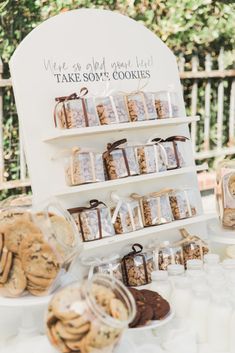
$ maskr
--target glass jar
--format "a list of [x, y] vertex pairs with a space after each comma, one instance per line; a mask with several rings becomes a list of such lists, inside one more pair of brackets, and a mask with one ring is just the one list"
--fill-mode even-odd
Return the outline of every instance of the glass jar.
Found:
[[180, 278], [184, 277], [185, 271], [184, 266], [180, 264], [170, 264], [169, 266], [168, 264], [167, 270], [169, 277], [169, 279], [172, 285], [173, 288], [175, 283], [179, 278]]
[[192, 298], [189, 309], [189, 318], [193, 328], [195, 330], [197, 337], [197, 342], [201, 344], [206, 343], [207, 341], [207, 323], [209, 307], [210, 299], [208, 287], [205, 285], [201, 284], [197, 283], [199, 284], [194, 284], [192, 288]]
[[229, 228], [233, 229], [235, 226], [235, 164], [234, 160], [222, 160], [218, 165], [216, 176], [216, 187], [215, 191], [217, 203], [217, 207], [221, 223], [225, 228]]
[[181, 277], [180, 277], [175, 280], [171, 297], [171, 303], [174, 311], [177, 318], [184, 319], [188, 317], [189, 310], [192, 297], [192, 294], [190, 286], [190, 282], [187, 278]]
[[153, 255], [152, 251], [142, 252], [143, 248], [141, 244], [135, 244], [131, 247], [133, 251], [124, 256], [122, 260], [122, 267], [123, 277], [124, 283], [128, 286], [139, 286], [147, 284], [151, 282], [151, 274], [154, 269], [154, 262]]
[[100, 352], [111, 353], [118, 342], [125, 329], [127, 329], [130, 322], [134, 319], [136, 312], [136, 308], [134, 298], [125, 286], [119, 281], [107, 275], [96, 274], [90, 280], [83, 283], [74, 283], [62, 289], [54, 295], [49, 304], [46, 316], [46, 333], [51, 343], [59, 352], [75, 352], [79, 351], [83, 353], [90, 352]]
[[32, 207], [24, 206], [5, 208], [0, 209], [0, 242], [1, 250], [0, 257], [1, 267], [0, 282], [1, 286], [0, 290], [0, 294], [4, 296], [14, 297], [18, 297], [28, 292], [33, 295], [38, 296], [47, 295], [60, 285], [62, 277], [68, 272], [75, 256], [81, 251], [81, 246], [75, 224], [69, 213], [64, 210], [58, 203], [51, 202], [46, 204]]
[[171, 284], [168, 277], [168, 272], [166, 271], [161, 271], [153, 271], [151, 274], [151, 281], [152, 281], [149, 286], [149, 289], [158, 293], [165, 299], [168, 301], [170, 300], [170, 299], [172, 288]]
[[208, 342], [213, 352], [227, 352], [229, 347], [229, 342], [230, 324], [232, 317], [232, 308], [229, 302], [227, 294], [224, 289], [221, 288], [220, 290], [218, 289], [212, 293], [212, 295], [209, 307], [208, 316]]

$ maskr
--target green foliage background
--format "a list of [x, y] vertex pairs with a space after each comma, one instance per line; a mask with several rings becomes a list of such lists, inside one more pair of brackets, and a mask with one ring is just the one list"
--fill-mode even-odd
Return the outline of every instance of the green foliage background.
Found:
[[[229, 0], [131, 0], [127, 1], [121, 0], [81, 0], [77, 1], [71, 0], [0, 0], [0, 53], [4, 66], [4, 77], [9, 78], [8, 61], [17, 46], [26, 35], [41, 22], [63, 11], [80, 8], [101, 8], [119, 12], [145, 24], [148, 28], [161, 38], [177, 55], [184, 54], [188, 63], [193, 54], [197, 54], [202, 69], [205, 54], [209, 52], [213, 57], [217, 56], [222, 46], [228, 53], [226, 57], [226, 66], [231, 67], [234, 63], [234, 58], [235, 26], [235, 0]], [[5, 174], [6, 180], [19, 179], [19, 157], [18, 124], [13, 95], [10, 89], [6, 89], [4, 97], [4, 140], [6, 169]], [[191, 81], [185, 83], [185, 95], [186, 103], [190, 102], [189, 92]], [[199, 91], [199, 97], [201, 97], [201, 105], [197, 111], [203, 115], [203, 84]], [[202, 126], [198, 130], [198, 142], [203, 143]], [[215, 138], [213, 137], [216, 133], [214, 124], [211, 145], [213, 146]], [[214, 87], [212, 99], [216, 103], [216, 87]], [[225, 133], [227, 128], [225, 112]], [[229, 81], [226, 89], [229, 89], [230, 85]], [[217, 66], [216, 61], [214, 61], [214, 68]], [[216, 111], [213, 114], [215, 120]], [[1, 193], [3, 197], [7, 193]], [[225, 106], [229, 104], [226, 100]]]

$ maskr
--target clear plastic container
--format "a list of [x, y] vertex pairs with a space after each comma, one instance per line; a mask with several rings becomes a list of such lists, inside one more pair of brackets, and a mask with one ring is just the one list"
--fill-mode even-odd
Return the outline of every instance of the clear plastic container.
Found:
[[66, 182], [68, 186], [80, 185], [81, 184], [96, 182], [100, 182], [105, 180], [104, 166], [103, 162], [103, 158], [101, 153], [89, 152], [83, 151], [78, 148], [74, 148], [69, 158], [67, 158], [65, 166], [65, 172]]
[[111, 256], [108, 258], [103, 259], [101, 258], [99, 262], [100, 262], [93, 266], [93, 271], [92, 269], [93, 274], [99, 273], [102, 274], [107, 274], [121, 281], [123, 281], [122, 270], [121, 263], [121, 259], [118, 254], [115, 256]]
[[69, 214], [57, 203], [51, 202], [46, 204], [32, 207], [23, 206], [4, 208], [0, 209], [0, 245], [1, 249], [0, 256], [1, 271], [0, 276], [0, 295], [11, 297], [18, 297], [23, 295], [27, 292], [35, 296], [41, 296], [50, 294], [56, 288], [61, 285], [61, 279], [69, 270], [73, 260], [77, 254], [81, 249], [81, 245], [74, 221]]
[[148, 111], [145, 99], [145, 96], [143, 92], [136, 92], [138, 93], [129, 94], [125, 96], [125, 97], [127, 104], [129, 115], [130, 121], [135, 122], [135, 121], [139, 121], [148, 120], [149, 116], [148, 115]]
[[90, 200], [90, 206], [86, 207], [79, 207], [68, 209], [69, 213], [71, 214], [75, 221], [81, 237], [84, 242], [98, 240], [107, 237], [114, 236], [115, 234], [114, 228], [111, 219], [111, 214], [109, 209], [104, 203], [97, 200]]
[[179, 116], [178, 99], [177, 94], [176, 92], [164, 91], [154, 92], [155, 102], [155, 106], [157, 114], [157, 117], [160, 119], [170, 118], [174, 118]]
[[113, 98], [109, 96], [110, 97], [102, 97], [96, 98], [96, 108], [98, 116], [100, 120], [100, 124], [103, 125], [107, 125], [112, 124], [119, 123], [119, 119], [116, 108]]
[[220, 219], [222, 224], [225, 228], [235, 228], [235, 164], [234, 160], [228, 161], [230, 160], [223, 160], [218, 166], [216, 177], [216, 187], [215, 191], [217, 202], [217, 206], [219, 214]]
[[140, 202], [142, 211], [144, 225], [145, 227], [150, 226], [163, 224], [171, 222], [173, 219], [173, 217], [170, 205], [168, 193], [161, 191], [160, 192], [154, 193], [144, 196], [140, 198]]
[[116, 95], [112, 95], [111, 99], [112, 98], [114, 102], [116, 110], [116, 115], [117, 113], [119, 123], [122, 123], [129, 122], [129, 114], [127, 106], [125, 97], [123, 95], [119, 94], [114, 94]]
[[195, 197], [193, 189], [181, 189], [179, 190], [174, 190], [170, 193], [169, 194], [169, 198], [173, 216], [174, 220], [178, 220], [182, 219], [189, 218], [196, 215], [197, 214], [196, 203]]
[[60, 352], [78, 352], [85, 353], [90, 352], [111, 353], [114, 349], [128, 325], [134, 319], [136, 312], [136, 305], [133, 297], [126, 287], [119, 281], [107, 275], [102, 275], [98, 274], [93, 276], [90, 280], [83, 283], [75, 283], [64, 288], [54, 295], [49, 304], [46, 316], [46, 333], [51, 344]]
[[139, 286], [147, 284], [151, 282], [151, 274], [154, 269], [154, 264], [153, 253], [150, 251], [146, 252], [142, 252], [143, 248], [141, 244], [135, 244], [131, 247], [133, 251], [124, 256], [122, 260], [122, 268], [124, 283], [128, 286]]
[[160, 146], [162, 145], [152, 144], [145, 144], [147, 145], [138, 146], [135, 148], [139, 165], [140, 174], [144, 174], [153, 173], [164, 171], [166, 170], [166, 158], [165, 150]]
[[138, 200], [124, 199], [123, 200], [119, 200], [119, 201], [115, 207], [111, 209], [112, 217], [112, 222], [114, 225], [115, 230], [117, 234], [121, 234], [135, 231], [143, 228], [143, 224], [142, 219], [140, 206]]
[[65, 97], [59, 97], [55, 98], [56, 102], [57, 102], [55, 107], [54, 114], [54, 118], [55, 126], [62, 129], [80, 128], [90, 126], [99, 126], [99, 120], [95, 110], [95, 106], [93, 98], [85, 98], [81, 97], [74, 93], [69, 96]]
[[165, 241], [154, 247], [154, 252], [156, 264], [156, 267], [160, 270], [167, 270], [170, 264], [171, 265], [178, 264], [183, 265], [184, 261], [182, 248], [183, 247], [172, 244], [168, 241]]
[[108, 177], [108, 178], [112, 180], [116, 179], [135, 175], [139, 175], [139, 167], [134, 147], [130, 146], [123, 145], [128, 141], [125, 139], [123, 139], [107, 145], [107, 151], [103, 152], [103, 157]]
[[155, 106], [155, 100], [154, 93], [146, 92], [145, 91], [144, 95], [147, 111], [147, 119], [151, 120], [156, 119], [157, 119], [157, 114]]

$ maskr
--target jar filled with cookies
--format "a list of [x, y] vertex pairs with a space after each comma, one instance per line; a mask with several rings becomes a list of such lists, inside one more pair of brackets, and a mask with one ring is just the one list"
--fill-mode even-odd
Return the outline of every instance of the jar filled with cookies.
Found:
[[177, 264], [184, 265], [183, 250], [181, 245], [173, 244], [168, 241], [164, 241], [159, 244], [153, 245], [151, 247], [154, 253], [155, 265], [158, 270], [167, 270], [168, 266], [173, 264]]
[[133, 194], [131, 195], [133, 199], [139, 200], [141, 209], [144, 227], [163, 224], [173, 221], [173, 217], [169, 200], [168, 192], [169, 194], [170, 189], [165, 189], [158, 192], [151, 193], [145, 196], [141, 196], [137, 194]]
[[216, 175], [216, 187], [215, 191], [217, 203], [217, 208], [221, 222], [222, 226], [225, 228], [235, 229], [235, 160], [224, 160], [218, 164]]
[[79, 232], [84, 243], [85, 242], [92, 241], [101, 239], [107, 237], [114, 236], [115, 234], [114, 228], [111, 219], [111, 214], [109, 209], [103, 202], [96, 200], [90, 200], [89, 206], [85, 206], [73, 208], [68, 209], [69, 213], [71, 214], [75, 221]]
[[174, 220], [178, 220], [192, 217], [196, 215], [197, 214], [196, 203], [195, 197], [194, 190], [189, 188], [184, 188], [186, 189], [178, 190], [172, 190], [169, 194], [170, 205], [171, 207]]
[[143, 247], [139, 244], [134, 244], [132, 247], [132, 251], [126, 255], [122, 259], [122, 268], [123, 278], [125, 285], [130, 286], [139, 286], [147, 284], [151, 282], [151, 274], [154, 269], [154, 259], [152, 251], [143, 252]]
[[87, 183], [100, 182], [105, 181], [105, 174], [102, 153], [96, 153], [92, 151], [87, 151], [82, 149], [78, 147], [74, 147], [71, 152], [70, 156], [66, 160], [65, 168], [65, 172], [66, 182], [68, 186], [74, 186], [83, 184]]
[[164, 148], [160, 145], [162, 144], [146, 143], [148, 144], [136, 146], [135, 148], [138, 161], [139, 165], [140, 174], [146, 174], [159, 172], [166, 171], [167, 167], [167, 155]]
[[9, 297], [18, 297], [30, 293], [31, 295], [38, 296], [48, 295], [61, 285], [61, 280], [69, 270], [74, 259], [81, 249], [81, 245], [75, 223], [70, 215], [57, 203], [51, 202], [44, 206], [36, 207], [29, 207], [23, 206], [4, 208], [0, 209], [0, 244], [1, 248], [0, 257], [1, 266], [0, 281], [1, 286], [0, 291], [1, 295]]
[[187, 261], [196, 259], [197, 260], [203, 260], [205, 255], [209, 253], [209, 247], [207, 243], [202, 239], [198, 236], [194, 235], [192, 235], [184, 228], [180, 229], [180, 231], [182, 238], [182, 240], [178, 242], [182, 247], [183, 251], [184, 261], [185, 268], [187, 268]]
[[177, 93], [172, 91], [160, 91], [154, 93], [155, 103], [155, 107], [157, 114], [158, 119], [173, 118], [175, 118], [179, 116], [179, 107]]
[[68, 96], [59, 97], [55, 98], [56, 104], [54, 111], [54, 119], [55, 127], [62, 129], [66, 129], [79, 128], [91, 126], [96, 126], [100, 125], [98, 115], [97, 117], [94, 100], [93, 98], [84, 98], [88, 92], [88, 91], [85, 87], [80, 90], [80, 95], [74, 93]]
[[135, 148], [132, 146], [126, 146], [127, 139], [122, 139], [111, 144], [110, 142], [107, 146], [107, 151], [103, 152], [103, 157], [108, 177], [111, 180], [137, 175], [139, 174], [139, 168], [138, 163], [135, 152]]
[[114, 225], [115, 231], [117, 234], [121, 234], [135, 231], [143, 228], [142, 216], [140, 206], [138, 201], [130, 198], [121, 198], [113, 193], [112, 194], [112, 199], [117, 202], [116, 207], [111, 207], [112, 218], [112, 222]]
[[107, 275], [96, 274], [89, 280], [82, 283], [74, 283], [57, 292], [50, 301], [46, 315], [46, 333], [50, 342], [58, 351], [63, 353], [78, 352], [84, 353], [91, 352], [97, 353], [99, 352], [112, 353], [114, 349], [128, 325], [134, 318], [136, 314], [136, 305], [133, 297], [126, 287], [119, 281], [114, 278]]

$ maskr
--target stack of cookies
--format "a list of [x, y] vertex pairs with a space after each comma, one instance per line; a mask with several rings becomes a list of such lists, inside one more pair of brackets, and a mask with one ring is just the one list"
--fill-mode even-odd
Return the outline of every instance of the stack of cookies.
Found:
[[[0, 211], [0, 293], [5, 296], [14, 297], [20, 296], [27, 291], [36, 296], [44, 295], [50, 292], [55, 281], [68, 256], [66, 244], [70, 246], [71, 252], [71, 246], [74, 241], [74, 235], [72, 227], [63, 217], [52, 214], [49, 215], [50, 223], [50, 229], [45, 226], [46, 213], [41, 213], [33, 214], [21, 208], [13, 210], [9, 209]], [[64, 245], [62, 247], [62, 240]]]
[[156, 292], [146, 289], [140, 290], [133, 288], [129, 288], [130, 291], [135, 299], [136, 303], [137, 311], [136, 315], [133, 321], [129, 325], [130, 328], [132, 328], [144, 326], [149, 323], [153, 320], [161, 320], [165, 318], [170, 311], [170, 307], [169, 303]]
[[86, 353], [93, 352], [104, 352], [105, 348], [110, 347], [112, 352], [113, 345], [116, 343], [122, 332], [122, 328], [113, 326], [106, 323], [105, 318], [121, 320], [120, 322], [128, 320], [128, 311], [125, 305], [116, 295], [112, 289], [97, 284], [93, 284], [90, 293], [94, 301], [93, 306], [88, 304], [87, 298], [79, 284], [73, 284], [63, 289], [53, 297], [48, 310], [46, 325], [47, 334], [50, 341], [59, 351], [64, 353], [77, 352]]

